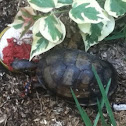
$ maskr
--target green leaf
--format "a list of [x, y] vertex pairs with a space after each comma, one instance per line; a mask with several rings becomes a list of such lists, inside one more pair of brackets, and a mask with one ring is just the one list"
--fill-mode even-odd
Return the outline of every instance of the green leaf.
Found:
[[39, 7], [43, 7], [46, 8], [51, 7], [55, 7], [54, 1], [52, 0], [30, 0], [29, 2], [34, 4]]
[[[105, 92], [107, 96], [111, 82], [111, 80], [110, 78], [107, 84]], [[95, 119], [94, 124], [93, 126], [97, 126], [98, 120], [99, 122], [100, 113], [98, 113]], [[104, 104], [104, 99], [102, 97], [101, 104], [101, 110], [103, 108]], [[100, 79], [98, 78], [97, 78], [95, 79]]]
[[113, 35], [108, 37], [103, 40], [107, 40], [105, 41], [109, 40], [112, 40], [117, 39], [124, 38], [126, 34], [122, 33], [118, 32], [120, 33], [113, 34]]
[[33, 36], [33, 42], [30, 55], [30, 60], [35, 56], [39, 55], [47, 51], [55, 46], [57, 45], [55, 44], [51, 42], [50, 42], [42, 36], [41, 38], [39, 37]]
[[71, 90], [72, 95], [75, 101], [76, 105], [78, 109], [82, 119], [86, 126], [92, 126], [91, 120], [89, 118], [87, 114], [84, 110], [85, 109], [82, 109], [73, 91], [72, 88], [70, 88]]
[[48, 16], [45, 20], [45, 24], [46, 22], [45, 27], [45, 28], [48, 27], [48, 31], [52, 38], [52, 40], [55, 40], [57, 37], [57, 35], [59, 39], [62, 38], [62, 34], [61, 33], [56, 27], [56, 26], [58, 23], [56, 19], [52, 16]]
[[55, 8], [56, 4], [57, 4], [58, 0], [28, 0], [29, 4], [31, 5], [33, 9], [44, 12], [46, 13], [50, 11], [54, 8]]
[[109, 15], [116, 17], [124, 15], [126, 12], [126, 0], [106, 0], [105, 2], [105, 6], [104, 7], [106, 11], [107, 11]]
[[107, 14], [109, 21], [103, 20], [102, 21], [102, 22], [96, 24], [86, 23], [82, 24], [78, 24], [80, 31], [81, 29], [81, 34], [85, 45], [85, 49], [86, 51], [92, 46], [99, 43], [101, 41], [107, 36], [114, 30], [115, 22], [114, 18], [108, 15]]
[[[93, 43], [95, 40], [97, 42], [98, 41], [98, 37], [101, 36], [101, 31], [103, 27], [103, 23], [101, 22], [102, 23], [95, 24], [91, 24], [91, 30], [90, 28], [91, 34], [92, 35], [88, 35], [86, 36], [86, 40], [87, 40], [91, 43]], [[97, 32], [96, 33], [96, 31], [97, 31]]]
[[106, 94], [102, 83], [93, 65], [92, 67], [92, 71], [93, 71], [98, 84], [103, 98], [104, 100], [107, 111], [108, 114], [110, 118], [111, 122], [113, 126], [116, 126], [116, 122], [114, 116], [110, 105]]
[[53, 15], [50, 15], [44, 18], [41, 18], [40, 24], [40, 28], [39, 28], [41, 33], [46, 39], [50, 41], [58, 44], [59, 42], [63, 41], [64, 37], [65, 39], [66, 30], [64, 25], [58, 18]]
[[98, 110], [100, 114], [102, 125], [103, 126], [107, 126], [106, 121], [105, 123], [105, 119], [103, 115], [103, 114], [99, 100], [97, 100]]
[[83, 40], [85, 44], [85, 51], [86, 51], [92, 46], [98, 43], [98, 39], [100, 35], [101, 37], [101, 32], [103, 27], [103, 23], [101, 22], [102, 23], [95, 24], [91, 24], [90, 27], [90, 34], [86, 34], [82, 32], [81, 33]]
[[67, 5], [71, 5], [73, 2], [73, 0], [58, 0], [58, 2], [56, 6], [56, 8], [57, 8]]
[[[32, 49], [30, 56], [31, 54], [31, 58], [32, 56], [37, 54], [38, 55], [40, 51], [41, 54], [42, 49], [46, 49], [49, 43], [48, 40], [47, 41], [44, 37], [40, 37], [42, 38], [38, 39], [38, 41], [36, 41], [36, 46], [35, 44], [36, 48], [35, 47], [33, 51]], [[33, 43], [33, 45], [34, 45], [34, 44]]]
[[73, 0], [58, 0], [58, 3], [67, 4], [72, 4], [73, 2]]
[[24, 21], [23, 17], [21, 16], [16, 17], [18, 18], [18, 20]]
[[22, 22], [21, 24], [17, 24], [12, 26], [16, 29], [18, 29], [22, 28], [23, 24]]
[[34, 56], [39, 55], [47, 51], [57, 45], [57, 42], [56, 44], [47, 40], [48, 39], [44, 38], [40, 32], [39, 27], [40, 27], [40, 23], [41, 19], [38, 19], [33, 26], [33, 40], [30, 56], [30, 61]]
[[78, 1], [74, 1], [72, 5], [72, 8], [69, 13], [70, 18], [74, 21], [79, 24], [86, 23], [98, 23], [102, 21], [104, 18], [104, 20], [108, 20], [104, 13], [103, 14], [103, 9], [101, 8], [97, 2], [98, 1], [92, 0], [94, 1], [90, 0], [82, 0], [84, 1], [80, 0], [76, 0]]
[[[82, 4], [78, 6], [77, 7], [72, 9], [71, 12], [73, 14], [74, 18], [78, 19], [76, 18], [78, 18], [82, 20], [83, 20], [83, 16], [81, 15], [84, 15], [90, 19], [93, 20], [97, 20], [98, 19], [97, 15], [100, 13], [93, 7], [91, 8], [87, 8], [85, 7], [89, 5], [89, 3], [85, 3], [83, 4]], [[94, 12], [94, 13], [93, 14], [93, 12]]]
[[24, 25], [24, 28], [21, 34], [20, 38], [24, 36], [22, 35], [25, 35], [25, 33], [27, 33], [31, 27], [33, 23], [30, 21], [29, 22], [25, 27]]
[[36, 32], [36, 37], [40, 37], [41, 39], [42, 35], [39, 31], [37, 34]]

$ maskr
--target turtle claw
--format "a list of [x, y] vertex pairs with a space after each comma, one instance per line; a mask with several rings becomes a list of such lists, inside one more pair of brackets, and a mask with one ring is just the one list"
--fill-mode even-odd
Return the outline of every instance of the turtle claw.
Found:
[[25, 81], [24, 88], [24, 92], [26, 97], [29, 93], [30, 95], [32, 91], [31, 90], [31, 86], [32, 86], [30, 81], [26, 82]]
[[45, 87], [43, 87], [43, 85], [39, 83], [39, 82], [36, 77], [32, 77], [29, 81], [28, 79], [27, 82], [25, 82], [23, 86], [24, 90], [21, 96], [23, 97], [28, 96], [33, 93], [31, 92], [34, 92], [34, 90], [41, 89], [45, 89]]

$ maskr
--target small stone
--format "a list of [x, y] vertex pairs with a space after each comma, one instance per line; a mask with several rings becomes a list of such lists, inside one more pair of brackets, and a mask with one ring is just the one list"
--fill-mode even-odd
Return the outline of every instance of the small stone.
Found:
[[5, 114], [1, 117], [0, 118], [0, 124], [4, 122], [7, 118], [7, 115]]
[[47, 123], [48, 122], [44, 119], [40, 121], [40, 124], [42, 124], [46, 125]]
[[41, 121], [39, 120], [41, 119], [37, 118], [33, 120], [35, 121], [33, 122], [36, 122]]

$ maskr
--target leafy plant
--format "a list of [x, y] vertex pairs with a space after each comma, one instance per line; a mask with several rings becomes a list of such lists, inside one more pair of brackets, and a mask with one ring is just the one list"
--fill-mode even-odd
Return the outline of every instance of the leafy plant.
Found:
[[116, 122], [114, 118], [113, 113], [110, 106], [107, 96], [109, 89], [111, 81], [111, 79], [109, 80], [107, 85], [105, 90], [103, 86], [103, 85], [94, 67], [92, 65], [92, 69], [93, 71], [99, 86], [102, 96], [101, 105], [98, 99], [97, 101], [98, 109], [98, 113], [94, 121], [94, 124], [92, 125], [92, 123], [90, 119], [85, 111], [80, 105], [71, 87], [71, 92], [75, 101], [77, 107], [79, 111], [83, 121], [86, 126], [92, 126], [97, 126], [98, 120], [99, 122], [99, 118], [101, 118], [101, 122], [103, 126], [108, 126], [108, 125], [105, 121], [105, 119], [103, 115], [102, 108], [104, 107], [104, 103], [107, 110], [108, 116], [109, 114], [111, 124], [112, 126], [116, 126]]
[[[22, 33], [21, 36], [23, 36], [32, 26], [33, 36], [33, 40], [30, 58], [31, 59], [35, 56], [47, 51], [63, 41], [65, 37], [66, 33], [66, 29], [60, 18], [56, 16], [57, 11], [56, 9], [64, 6], [71, 5], [71, 9], [69, 11], [69, 17], [75, 22], [76, 22], [80, 30], [83, 40], [85, 44], [85, 49], [86, 51], [92, 46], [98, 43], [104, 39], [106, 37], [113, 31], [115, 26], [115, 22], [114, 18], [118, 18], [119, 16], [123, 16], [126, 12], [126, 1], [124, 0], [106, 0], [102, 1], [98, 0], [27, 0], [30, 5], [31, 6], [25, 7], [20, 9], [15, 18], [14, 22], [10, 25], [8, 26], [11, 26], [17, 29], [22, 29]], [[40, 13], [42, 14], [38, 14], [38, 11], [42, 12]]]

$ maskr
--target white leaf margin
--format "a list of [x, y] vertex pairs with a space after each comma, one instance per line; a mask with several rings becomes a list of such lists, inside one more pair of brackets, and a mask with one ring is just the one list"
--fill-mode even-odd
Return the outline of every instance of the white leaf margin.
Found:
[[115, 25], [115, 21], [113, 17], [109, 15], [108, 14], [109, 21], [103, 21], [103, 25], [104, 23], [103, 28], [101, 32], [101, 36], [99, 36], [98, 41], [101, 41], [111, 33], [112, 33], [112, 32], [114, 29]]
[[[72, 2], [71, 4], [65, 3], [60, 3], [58, 2], [56, 6], [56, 8], [58, 8], [69, 5], [72, 5]], [[72, 1], [73, 1], [74, 0], [72, 0]]]
[[[46, 8], [42, 7], [44, 8], [41, 7], [38, 7], [38, 6], [30, 2], [30, 0], [27, 0], [31, 7], [36, 10], [46, 13], [50, 12], [53, 8], [54, 10], [54, 7], [50, 7]], [[56, 7], [58, 0], [53, 0], [55, 5], [55, 7]]]

